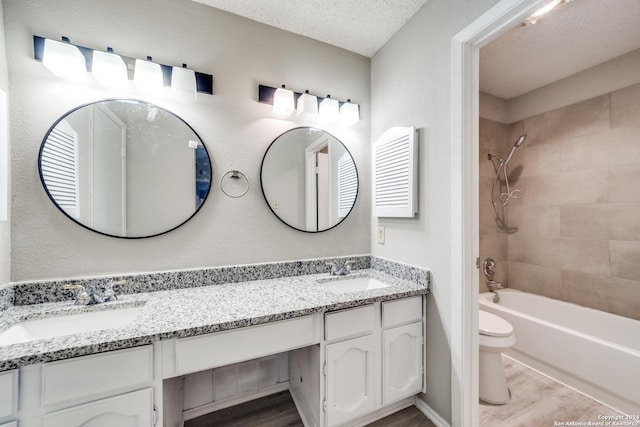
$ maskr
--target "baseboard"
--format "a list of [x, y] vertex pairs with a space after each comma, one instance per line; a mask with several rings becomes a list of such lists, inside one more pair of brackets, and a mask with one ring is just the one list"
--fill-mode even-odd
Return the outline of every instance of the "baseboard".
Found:
[[257, 391], [248, 393], [223, 400], [210, 403], [186, 410], [183, 411], [183, 416], [184, 422], [188, 420], [239, 404], [284, 391], [289, 390], [289, 382], [287, 381]]
[[414, 401], [415, 406], [428, 418], [438, 427], [451, 427], [449, 423], [445, 420], [428, 405], [421, 399], [415, 396]]
[[372, 423], [378, 420], [386, 417], [392, 414], [407, 408], [413, 406], [414, 403], [412, 398], [406, 398], [377, 410], [371, 413], [346, 423], [343, 425], [350, 427], [362, 427]]

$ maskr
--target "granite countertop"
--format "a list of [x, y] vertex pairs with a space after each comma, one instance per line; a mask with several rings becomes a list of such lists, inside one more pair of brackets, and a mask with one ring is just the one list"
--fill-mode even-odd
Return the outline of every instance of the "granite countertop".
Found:
[[19, 321], [94, 311], [141, 306], [141, 310], [134, 321], [126, 327], [114, 328], [4, 346], [0, 346], [0, 372], [35, 363], [59, 360], [107, 351], [128, 348], [152, 343], [159, 340], [193, 336], [309, 315], [315, 313], [353, 307], [366, 304], [429, 293], [428, 285], [407, 281], [373, 269], [356, 270], [349, 277], [367, 276], [375, 278], [391, 286], [383, 288], [340, 294], [329, 291], [320, 286], [318, 280], [330, 278], [328, 274], [317, 274], [152, 292], [120, 295], [117, 301], [89, 306], [78, 306], [69, 301], [10, 307], [0, 313], [0, 333]]

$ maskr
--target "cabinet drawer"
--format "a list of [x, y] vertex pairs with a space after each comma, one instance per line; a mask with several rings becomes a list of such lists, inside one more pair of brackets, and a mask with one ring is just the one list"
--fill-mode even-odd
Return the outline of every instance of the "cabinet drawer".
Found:
[[146, 426], [151, 427], [153, 423], [153, 409], [152, 388], [142, 390], [104, 399], [45, 415], [43, 419], [43, 427], [98, 426], [139, 427]]
[[43, 371], [43, 404], [48, 405], [95, 396], [114, 391], [122, 391], [150, 384], [152, 380], [152, 346], [145, 346], [125, 350], [115, 351], [44, 364]]
[[396, 325], [422, 320], [422, 297], [418, 296], [392, 301], [382, 303], [382, 322], [383, 328], [390, 327]]
[[314, 337], [314, 316], [306, 316], [299, 318], [282, 321], [189, 338], [177, 339], [176, 344], [176, 374], [179, 375], [203, 370], [286, 351], [314, 344], [318, 342]]
[[333, 312], [325, 314], [325, 339], [328, 341], [369, 333], [374, 330], [376, 317], [375, 315], [376, 311], [374, 305], [367, 305], [367, 306], [351, 309], [342, 310], [337, 312]]
[[18, 370], [14, 370], [0, 373], [0, 418], [3, 417], [9, 416], [17, 412], [17, 398]]

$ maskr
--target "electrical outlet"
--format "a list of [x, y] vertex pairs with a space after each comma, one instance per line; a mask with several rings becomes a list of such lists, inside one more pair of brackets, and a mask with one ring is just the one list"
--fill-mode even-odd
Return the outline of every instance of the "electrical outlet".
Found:
[[378, 244], [384, 244], [385, 242], [385, 227], [383, 226], [379, 226], [378, 229]]

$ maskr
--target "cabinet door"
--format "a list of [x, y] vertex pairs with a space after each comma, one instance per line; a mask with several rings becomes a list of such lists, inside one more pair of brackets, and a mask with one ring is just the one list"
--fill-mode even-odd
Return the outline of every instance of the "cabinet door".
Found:
[[14, 414], [17, 410], [17, 394], [18, 374], [18, 370], [11, 371], [0, 373], [0, 418], [6, 417]]
[[333, 344], [326, 345], [326, 373], [327, 377], [326, 402], [327, 425], [330, 427], [374, 410], [379, 406], [379, 376], [375, 373], [380, 371], [376, 361], [375, 342], [373, 334]]
[[44, 416], [43, 421], [43, 427], [68, 427], [72, 426], [93, 427], [150, 427], [153, 423], [153, 409], [152, 388], [146, 389], [109, 398], [52, 413]]
[[383, 404], [387, 404], [412, 395], [421, 391], [423, 378], [422, 345], [423, 340], [422, 321], [411, 324], [383, 331]]

